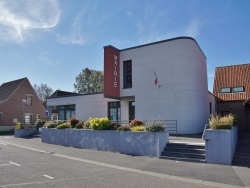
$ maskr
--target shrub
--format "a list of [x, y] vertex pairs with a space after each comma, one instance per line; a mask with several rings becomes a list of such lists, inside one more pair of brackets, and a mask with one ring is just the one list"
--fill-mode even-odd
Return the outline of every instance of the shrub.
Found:
[[58, 125], [64, 122], [54, 120], [53, 121], [49, 121], [44, 124], [44, 127], [49, 128], [56, 128], [57, 126]]
[[144, 126], [144, 122], [141, 120], [139, 120], [135, 119], [131, 121], [129, 125], [130, 127], [139, 126]]
[[154, 121], [150, 122], [147, 122], [146, 125], [146, 131], [151, 132], [161, 132], [165, 131], [165, 128], [162, 122], [158, 121]]
[[234, 116], [231, 114], [229, 114], [225, 116], [221, 116], [217, 115], [215, 117], [213, 114], [209, 120], [209, 124], [211, 129], [231, 129], [234, 123]]
[[73, 117], [69, 119], [68, 122], [71, 126], [72, 128], [76, 128], [74, 127], [78, 124], [76, 123], [79, 123], [79, 120], [77, 118], [73, 118]]
[[233, 114], [233, 126], [236, 126], [238, 122], [239, 117], [238, 116], [237, 114]]
[[130, 128], [132, 129], [130, 130], [135, 131], [145, 131], [145, 126], [135, 126]]
[[66, 123], [61, 123], [63, 124], [59, 124], [56, 128], [58, 129], [62, 129], [71, 128], [70, 124]]
[[47, 121], [43, 120], [40, 119], [36, 121], [34, 125], [36, 129], [38, 129], [42, 127], [43, 127], [46, 122]]
[[84, 129], [91, 129], [90, 125], [90, 121], [94, 118], [90, 117], [87, 121], [85, 121], [84, 125]]
[[78, 129], [84, 129], [84, 122], [79, 121], [76, 125], [75, 128]]
[[126, 125], [127, 126], [122, 126], [118, 127], [118, 129], [116, 130], [121, 131], [131, 131], [130, 126]]
[[90, 127], [95, 130], [109, 130], [111, 129], [110, 122], [108, 119], [109, 118], [103, 117], [105, 118], [94, 118], [90, 120]]
[[111, 122], [110, 124], [111, 130], [117, 130], [121, 125], [116, 122]]

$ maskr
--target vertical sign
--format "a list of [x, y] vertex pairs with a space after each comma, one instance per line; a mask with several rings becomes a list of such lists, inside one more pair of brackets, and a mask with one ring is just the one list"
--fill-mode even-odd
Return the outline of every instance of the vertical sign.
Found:
[[112, 46], [107, 46], [105, 47], [104, 48], [104, 97], [113, 98], [119, 98], [120, 96], [120, 51], [116, 48]]

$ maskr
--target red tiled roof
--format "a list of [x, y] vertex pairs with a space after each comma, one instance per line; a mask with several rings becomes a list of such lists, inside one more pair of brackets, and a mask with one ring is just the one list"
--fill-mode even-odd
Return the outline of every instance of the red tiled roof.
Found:
[[[249, 99], [250, 97], [250, 64], [244, 64], [240, 65], [237, 65], [221, 67], [217, 67], [215, 73], [213, 91], [214, 96], [216, 96], [219, 100], [228, 101], [238, 100], [242, 100], [244, 101]], [[231, 93], [220, 93], [221, 88], [228, 87], [235, 87], [238, 86], [243, 86], [245, 90], [245, 92]]]

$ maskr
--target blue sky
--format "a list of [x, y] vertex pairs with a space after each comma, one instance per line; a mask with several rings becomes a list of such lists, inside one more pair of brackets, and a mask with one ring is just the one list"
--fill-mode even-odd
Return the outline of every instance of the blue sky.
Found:
[[74, 91], [75, 77], [86, 67], [98, 70], [103, 70], [103, 46], [112, 45], [121, 49], [175, 37], [184, 36], [194, 37], [207, 57], [208, 77], [209, 90], [212, 91], [215, 67], [229, 65], [250, 63], [250, 0], [244, 0], [125, 0], [119, 1], [113, 0], [13, 0], [0, 0], [0, 84], [27, 76], [32, 85], [44, 83], [56, 90]]

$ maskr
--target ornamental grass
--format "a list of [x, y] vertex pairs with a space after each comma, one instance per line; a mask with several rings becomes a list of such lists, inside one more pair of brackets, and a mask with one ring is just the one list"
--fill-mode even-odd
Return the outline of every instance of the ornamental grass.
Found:
[[214, 115], [213, 114], [209, 120], [209, 124], [211, 129], [216, 129], [214, 130], [223, 129], [232, 129], [233, 126], [235, 122], [235, 116], [231, 114], [229, 114], [225, 116]]

